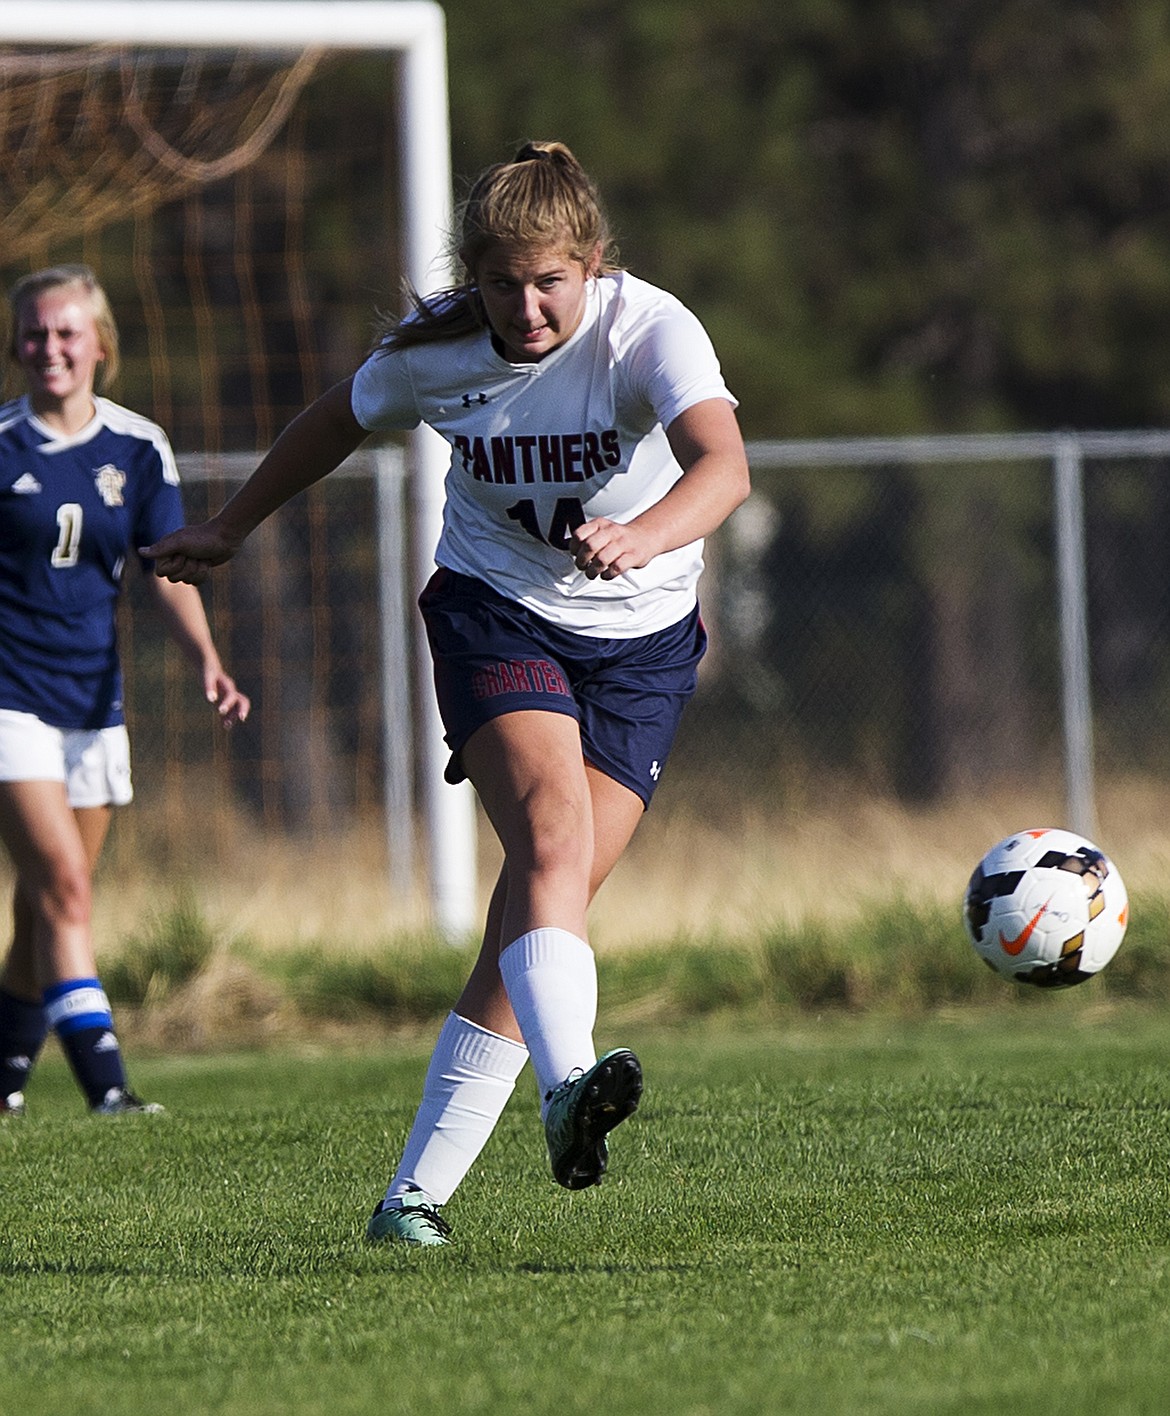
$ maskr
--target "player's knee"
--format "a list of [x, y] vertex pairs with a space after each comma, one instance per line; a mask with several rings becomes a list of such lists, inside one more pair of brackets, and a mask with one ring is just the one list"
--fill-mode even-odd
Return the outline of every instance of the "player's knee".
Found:
[[559, 875], [579, 877], [588, 882], [593, 857], [591, 821], [587, 810], [574, 803], [558, 803], [555, 808], [536, 813], [529, 819], [527, 832], [519, 854], [509, 854], [509, 868], [519, 867], [537, 875]]
[[592, 855], [583, 836], [558, 831], [540, 835], [534, 839], [530, 864], [531, 873], [540, 876], [561, 876], [580, 880], [584, 886], [588, 885]]
[[53, 924], [66, 925], [82, 925], [88, 922], [92, 907], [92, 884], [88, 868], [83, 861], [62, 860], [53, 863], [42, 881], [32, 885], [25, 883], [25, 893], [35, 912]]

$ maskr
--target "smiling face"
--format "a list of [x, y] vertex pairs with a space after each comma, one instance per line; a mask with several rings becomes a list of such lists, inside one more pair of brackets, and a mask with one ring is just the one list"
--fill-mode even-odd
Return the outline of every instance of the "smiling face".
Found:
[[563, 247], [518, 248], [500, 242], [488, 247], [477, 265], [474, 275], [491, 329], [502, 346], [505, 358], [514, 363], [538, 362], [566, 342], [578, 328], [585, 311], [587, 281], [596, 269], [596, 258], [588, 269]]
[[83, 286], [71, 284], [51, 287], [28, 295], [19, 306], [12, 349], [25, 378], [34, 411], [40, 414], [61, 414], [68, 410], [91, 412], [94, 383], [98, 367], [107, 357], [89, 294]]

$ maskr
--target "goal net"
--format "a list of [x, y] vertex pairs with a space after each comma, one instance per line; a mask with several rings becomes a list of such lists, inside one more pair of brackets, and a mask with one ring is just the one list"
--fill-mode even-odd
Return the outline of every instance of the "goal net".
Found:
[[[122, 370], [108, 395], [161, 423], [178, 453], [189, 519], [200, 519], [221, 504], [284, 425], [331, 383], [353, 371], [369, 345], [377, 312], [398, 308], [403, 279], [424, 289], [441, 281], [450, 192], [441, 14], [428, 4], [157, 0], [152, 5], [39, 2], [0, 14], [0, 276], [7, 287], [28, 271], [70, 260], [93, 266], [111, 298], [122, 341]], [[205, 592], [214, 633], [232, 672], [256, 702], [251, 725], [235, 735], [218, 733], [177, 651], [163, 642], [153, 616], [136, 611], [144, 587], [131, 584], [121, 629], [139, 802], [123, 829], [141, 847], [147, 829], [188, 852], [231, 834], [189, 828], [195, 813], [210, 811], [282, 837], [336, 841], [385, 814], [393, 885], [403, 895], [414, 890], [413, 807], [425, 818], [430, 901], [441, 929], [456, 934], [473, 923], [474, 891], [469, 798], [439, 787], [444, 754], [422, 674], [413, 599], [430, 562], [442, 476], [434, 441], [416, 434], [399, 449], [369, 449], [267, 522]]]

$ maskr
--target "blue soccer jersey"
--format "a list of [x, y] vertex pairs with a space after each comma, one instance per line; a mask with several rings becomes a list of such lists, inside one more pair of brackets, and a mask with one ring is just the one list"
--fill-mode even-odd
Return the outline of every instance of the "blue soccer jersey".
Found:
[[96, 399], [96, 416], [81, 432], [65, 438], [37, 419], [25, 397], [0, 407], [0, 708], [30, 712], [55, 727], [96, 729], [124, 722], [115, 610], [127, 554], [184, 524], [175, 460], [164, 432], [152, 422], [103, 398]]

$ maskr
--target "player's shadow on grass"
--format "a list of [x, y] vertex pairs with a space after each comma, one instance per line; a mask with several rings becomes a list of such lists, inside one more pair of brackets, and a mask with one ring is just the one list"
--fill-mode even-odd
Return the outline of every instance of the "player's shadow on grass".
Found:
[[95, 1277], [152, 1278], [171, 1277], [158, 1269], [153, 1269], [140, 1265], [132, 1265], [111, 1260], [105, 1261], [89, 1261], [74, 1259], [42, 1260], [31, 1259], [20, 1261], [0, 1261], [0, 1278], [43, 1277], [57, 1276], [68, 1277]]
[[702, 1263], [657, 1263], [641, 1261], [626, 1263], [603, 1262], [589, 1263], [544, 1263], [529, 1261], [514, 1265], [516, 1272], [535, 1275], [551, 1275], [556, 1276], [590, 1274], [603, 1274], [607, 1275], [661, 1273], [693, 1273], [705, 1267]]
[[[301, 1280], [312, 1276], [305, 1265], [293, 1263], [284, 1266], [268, 1262], [226, 1261], [214, 1264], [196, 1260], [186, 1263], [163, 1257], [154, 1265], [134, 1261], [132, 1257], [107, 1259], [77, 1257], [53, 1259], [32, 1257], [0, 1260], [0, 1279], [70, 1277], [93, 1278], [114, 1276], [127, 1279], [150, 1279], [166, 1282], [189, 1282], [196, 1283], [245, 1280]], [[316, 1267], [315, 1272], [327, 1271], [343, 1278], [360, 1278], [369, 1276], [370, 1270], [347, 1252], [336, 1254], [334, 1263]]]

